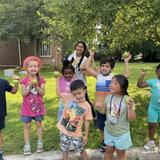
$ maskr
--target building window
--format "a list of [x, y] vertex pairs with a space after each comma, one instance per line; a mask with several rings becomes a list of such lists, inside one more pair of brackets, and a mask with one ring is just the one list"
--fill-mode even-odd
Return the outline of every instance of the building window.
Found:
[[43, 57], [51, 57], [52, 56], [51, 53], [51, 46], [48, 44], [42, 44], [41, 47], [41, 51], [40, 56]]

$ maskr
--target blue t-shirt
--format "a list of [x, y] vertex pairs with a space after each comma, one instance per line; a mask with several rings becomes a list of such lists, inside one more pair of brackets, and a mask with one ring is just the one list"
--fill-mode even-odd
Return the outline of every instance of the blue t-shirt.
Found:
[[8, 81], [0, 78], [0, 119], [4, 118], [7, 114], [6, 103], [6, 96], [5, 92], [7, 91], [10, 92], [11, 91], [13, 87], [10, 85]]
[[157, 109], [160, 110], [160, 86], [158, 88], [158, 85], [160, 85], [160, 81], [159, 82], [157, 78], [154, 79], [151, 79], [147, 81], [148, 86], [151, 88], [151, 96], [150, 100], [149, 107], [152, 107]]

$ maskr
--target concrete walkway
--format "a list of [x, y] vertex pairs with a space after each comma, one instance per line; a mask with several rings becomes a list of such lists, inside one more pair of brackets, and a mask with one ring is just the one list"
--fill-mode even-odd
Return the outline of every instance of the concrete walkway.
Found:
[[[16, 155], [8, 155], [4, 156], [4, 160], [61, 160], [62, 158], [62, 153], [59, 151], [47, 151], [49, 152], [38, 153], [40, 154], [34, 153], [30, 156]], [[128, 150], [128, 155], [127, 160], [160, 160], [160, 153], [158, 153], [156, 149], [156, 151], [147, 151], [142, 148], [138, 147], [139, 148], [135, 147], [137, 148], [132, 148]], [[93, 150], [87, 149], [87, 152], [89, 156], [90, 160], [103, 160], [105, 155], [98, 150]], [[79, 154], [72, 152], [71, 152], [70, 156], [70, 160], [80, 160], [80, 158]], [[116, 160], [116, 156], [115, 154], [113, 159]]]

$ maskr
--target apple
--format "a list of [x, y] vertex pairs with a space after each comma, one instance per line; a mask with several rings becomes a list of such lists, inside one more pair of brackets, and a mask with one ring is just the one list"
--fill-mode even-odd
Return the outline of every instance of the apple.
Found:
[[122, 55], [122, 58], [128, 58], [129, 54], [130, 53], [125, 51]]
[[61, 48], [58, 47], [57, 50], [58, 54], [59, 53], [62, 51]]
[[13, 84], [18, 84], [20, 82], [16, 79], [13, 79]]
[[37, 84], [38, 83], [37, 79], [36, 79], [32, 80], [33, 85], [34, 84]]
[[93, 47], [92, 45], [91, 50], [96, 52], [97, 50], [97, 49], [94, 45]]
[[125, 100], [126, 103], [129, 104], [127, 103], [132, 103], [133, 101], [131, 97], [127, 96]]
[[57, 71], [54, 71], [53, 73], [56, 78], [60, 77], [61, 74]]

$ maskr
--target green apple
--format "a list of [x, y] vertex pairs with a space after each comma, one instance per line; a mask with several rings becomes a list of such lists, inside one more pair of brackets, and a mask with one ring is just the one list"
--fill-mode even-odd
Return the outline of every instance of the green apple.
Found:
[[96, 52], [97, 50], [97, 49], [94, 45], [93, 47], [92, 45], [91, 50]]
[[36, 79], [32, 80], [33, 85], [34, 84], [37, 84], [38, 83], [37, 79]]
[[53, 73], [56, 78], [60, 77], [61, 74], [57, 71], [54, 71]]
[[60, 47], [58, 47], [57, 50], [58, 54], [59, 53], [62, 51]]
[[126, 51], [122, 54], [122, 58], [127, 58], [129, 56], [129, 52], [126, 52]]
[[125, 101], [127, 104], [133, 102], [132, 98], [128, 96], [127, 96], [125, 100]]
[[13, 82], [13, 84], [18, 84], [20, 82], [18, 80], [14, 79]]

